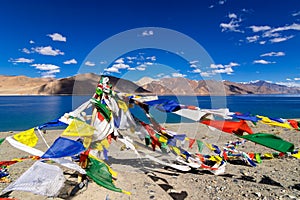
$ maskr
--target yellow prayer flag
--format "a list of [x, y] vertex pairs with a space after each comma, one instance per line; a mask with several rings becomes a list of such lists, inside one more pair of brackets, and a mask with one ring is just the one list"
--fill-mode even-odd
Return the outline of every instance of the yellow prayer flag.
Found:
[[159, 139], [159, 142], [163, 143], [167, 143], [167, 138], [165, 136], [161, 135]]
[[300, 150], [298, 153], [292, 154], [293, 157], [300, 159]]
[[264, 156], [263, 157], [271, 159], [274, 158], [274, 157], [272, 153], [266, 153], [262, 155]]
[[82, 121], [75, 119], [73, 119], [71, 123], [69, 125], [64, 131], [62, 134], [62, 136], [81, 136], [83, 137], [88, 136], [92, 136], [94, 133], [95, 128], [93, 126], [89, 125], [86, 123]]
[[123, 101], [119, 100], [118, 101], [118, 105], [120, 109], [121, 109], [125, 112], [127, 112], [128, 108], [127, 104]]
[[181, 155], [181, 153], [180, 149], [176, 148], [178, 147], [172, 146], [173, 151], [178, 155]]
[[107, 149], [108, 149], [110, 145], [106, 137], [105, 139], [104, 139], [99, 142], [97, 142], [95, 146], [96, 146], [95, 149], [97, 149], [99, 151], [103, 151], [103, 147]]
[[104, 148], [108, 149], [110, 145], [106, 137], [105, 139], [104, 139], [100, 142], [101, 144]]
[[209, 160], [214, 161], [218, 163], [222, 161], [222, 158], [219, 156], [211, 156], [209, 159]]
[[206, 146], [212, 151], [216, 150], [211, 144], [205, 143]]
[[33, 147], [37, 144], [38, 140], [38, 138], [34, 132], [34, 128], [31, 128], [31, 129], [24, 131], [14, 135], [13, 138], [19, 142], [23, 144], [28, 146]]

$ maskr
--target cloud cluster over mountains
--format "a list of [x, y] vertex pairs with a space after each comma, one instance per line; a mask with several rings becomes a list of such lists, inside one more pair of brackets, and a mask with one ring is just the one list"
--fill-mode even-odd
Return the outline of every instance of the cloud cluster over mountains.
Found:
[[[20, 57], [21, 58], [10, 58], [9, 61], [16, 65], [22, 63], [31, 64], [30, 66], [36, 68], [34, 69], [38, 70], [41, 75], [41, 77], [52, 77], [52, 78], [56, 77], [56, 73], [60, 73], [60, 66], [52, 64], [53, 63], [35, 63], [35, 59], [29, 58]], [[25, 47], [21, 49], [21, 52], [28, 54], [28, 57], [32, 54], [38, 54], [44, 56], [53, 56], [51, 57], [60, 56], [64, 56], [66, 52], [64, 52], [59, 49], [55, 48], [50, 45], [46, 46], [39, 46], [28, 48]], [[50, 37], [52, 41], [57, 42], [67, 42], [67, 38], [64, 36], [58, 33], [55, 33], [51, 34], [47, 34], [46, 36]], [[72, 58], [72, 59], [64, 61], [62, 64], [68, 65], [73, 64], [77, 64], [77, 63], [76, 59]], [[29, 43], [30, 45], [34, 45], [38, 44], [33, 40], [30, 40]]]

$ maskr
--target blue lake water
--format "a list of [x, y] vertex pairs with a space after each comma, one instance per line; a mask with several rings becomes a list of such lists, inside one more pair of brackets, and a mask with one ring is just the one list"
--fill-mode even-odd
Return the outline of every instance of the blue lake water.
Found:
[[[65, 112], [69, 112], [78, 106], [86, 100], [90, 98], [89, 96], [9, 96], [0, 96], [0, 131], [21, 130], [25, 130], [42, 124], [62, 116]], [[227, 107], [233, 112], [248, 112], [255, 114], [263, 115], [271, 117], [292, 118], [300, 118], [300, 95], [241, 95], [239, 96], [216, 97], [204, 96], [193, 97], [191, 96], [163, 96], [159, 98], [164, 98], [177, 100], [181, 104], [198, 106], [201, 108], [222, 108]], [[174, 114], [168, 114], [152, 109], [151, 110], [152, 115], [160, 122], [176, 123], [177, 122], [188, 122], [188, 120], [182, 119], [178, 116]], [[136, 107], [132, 111], [137, 116], [143, 118], [143, 112]]]

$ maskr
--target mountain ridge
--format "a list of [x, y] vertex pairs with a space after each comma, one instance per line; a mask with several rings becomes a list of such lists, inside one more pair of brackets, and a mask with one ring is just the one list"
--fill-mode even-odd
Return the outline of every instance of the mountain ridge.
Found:
[[[147, 77], [142, 78], [141, 81], [134, 82], [112, 76], [108, 76], [115, 91], [127, 93], [145, 94], [168, 95], [195, 95], [199, 96], [214, 95], [232, 95], [255, 94], [300, 94], [300, 87], [292, 87], [271, 83], [267, 81], [258, 81], [246, 83], [241, 83], [226, 81], [204, 80], [192, 80], [184, 78], [163, 78], [158, 80]], [[98, 75], [91, 73], [86, 73], [64, 78], [54, 79], [56, 78], [32, 78], [24, 76], [10, 76], [0, 75], [0, 95], [93, 95], [96, 87], [102, 75]]]

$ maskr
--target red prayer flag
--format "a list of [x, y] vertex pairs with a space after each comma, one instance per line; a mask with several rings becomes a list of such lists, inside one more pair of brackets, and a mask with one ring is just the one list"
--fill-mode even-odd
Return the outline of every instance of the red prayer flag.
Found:
[[189, 148], [191, 149], [196, 140], [195, 139], [189, 138]]
[[224, 132], [230, 133], [234, 133], [238, 135], [243, 135], [243, 132], [246, 132], [250, 134], [253, 134], [252, 130], [250, 128], [247, 123], [243, 120], [237, 122], [235, 121], [226, 121], [208, 120], [204, 120], [199, 122], [218, 129], [223, 131]]

